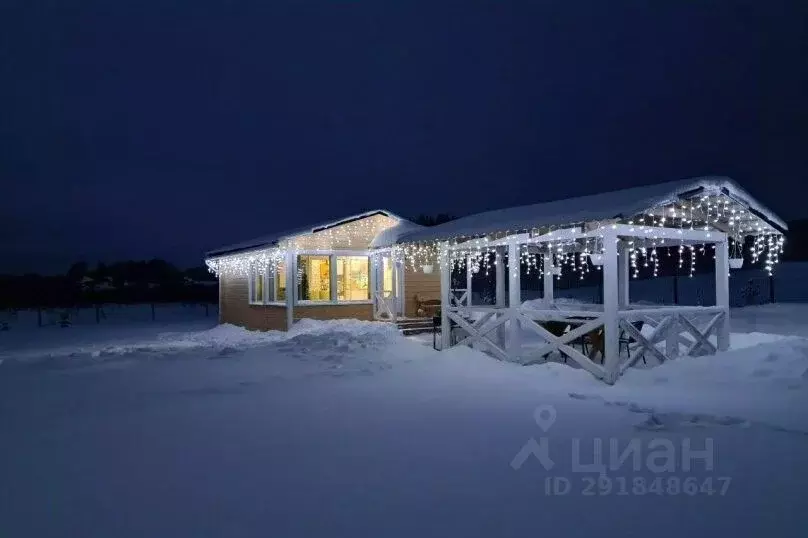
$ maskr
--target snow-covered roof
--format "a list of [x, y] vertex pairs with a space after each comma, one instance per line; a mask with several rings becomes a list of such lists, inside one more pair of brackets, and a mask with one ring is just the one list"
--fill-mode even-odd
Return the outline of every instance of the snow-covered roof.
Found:
[[722, 193], [745, 205], [773, 225], [785, 232], [787, 226], [776, 214], [758, 202], [730, 178], [712, 176], [670, 182], [536, 204], [494, 210], [471, 215], [432, 227], [424, 227], [401, 234], [397, 239], [398, 243], [416, 242], [463, 237], [472, 237], [498, 232], [528, 230], [538, 227], [621, 218], [629, 218], [642, 213], [651, 208], [673, 202], [681, 197], [691, 196], [700, 192], [709, 193]]
[[389, 247], [397, 243], [402, 236], [422, 230], [426, 229], [426, 227], [407, 220], [400, 220], [397, 224], [379, 233], [373, 240], [370, 245], [373, 248]]
[[[213, 257], [236, 252], [258, 249], [274, 246], [284, 240], [303, 235], [310, 234], [353, 221], [376, 215], [382, 215], [399, 220], [399, 224], [404, 223], [418, 226], [389, 211], [380, 209], [377, 209], [349, 216], [333, 221], [329, 221], [259, 237], [251, 240], [229, 245], [213, 250], [207, 252], [205, 257]], [[388, 245], [373, 245], [376, 246], [390, 246]]]

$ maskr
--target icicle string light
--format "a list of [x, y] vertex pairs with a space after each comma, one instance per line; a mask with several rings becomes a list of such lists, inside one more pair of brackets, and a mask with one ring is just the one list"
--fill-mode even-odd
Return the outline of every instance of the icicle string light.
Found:
[[[742, 250], [746, 237], [753, 237], [748, 250], [749, 259], [754, 263], [762, 261], [770, 274], [783, 252], [784, 239], [781, 233], [756, 214], [724, 193], [717, 192], [661, 204], [629, 219], [604, 222], [580, 222], [563, 225], [535, 227], [529, 230], [504, 230], [482, 237], [455, 237], [445, 241], [451, 248], [441, 257], [439, 240], [415, 242], [397, 245], [391, 250], [393, 257], [415, 271], [426, 265], [451, 266], [464, 269], [469, 258], [475, 272], [484, 271], [486, 275], [499, 263], [503, 263], [502, 254], [507, 248], [492, 246], [492, 242], [516, 233], [528, 233], [533, 237], [575, 228], [584, 231], [606, 230], [612, 223], [628, 224], [632, 233], [638, 233], [628, 244], [633, 278], [640, 276], [639, 257], [652, 275], [658, 276], [659, 266], [658, 248], [677, 247], [678, 265], [682, 270], [687, 256], [691, 275], [695, 273], [697, 250], [676, 237], [677, 230], [713, 230], [726, 232], [733, 244]], [[396, 219], [381, 214], [365, 218], [293, 238], [279, 245], [260, 250], [207, 259], [206, 264], [214, 274], [248, 274], [252, 268], [271, 270], [283, 262], [287, 250], [334, 250], [367, 247], [376, 236], [394, 224]], [[520, 245], [519, 260], [529, 274], [546, 270], [540, 260], [547, 249], [554, 254], [554, 267], [577, 273], [581, 278], [590, 271], [591, 255], [603, 252], [602, 238], [590, 238], [574, 240], [563, 239], [560, 234], [559, 239], [540, 246]], [[733, 250], [734, 257], [741, 255]]]

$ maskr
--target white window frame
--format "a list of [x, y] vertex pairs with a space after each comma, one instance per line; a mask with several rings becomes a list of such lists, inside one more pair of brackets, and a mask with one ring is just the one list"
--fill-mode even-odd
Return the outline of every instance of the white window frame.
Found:
[[[251, 267], [248, 274], [248, 303], [251, 305], [261, 305], [266, 304], [267, 291], [266, 282], [266, 268], [261, 276], [257, 268]], [[260, 275], [264, 282], [263, 289], [263, 295], [260, 299], [254, 299], [255, 278]]]
[[263, 289], [263, 295], [260, 301], [253, 299], [254, 279], [258, 271], [251, 267], [248, 278], [248, 303], [251, 305], [267, 305], [286, 306], [286, 300], [269, 300], [269, 290], [272, 285], [272, 297], [277, 298], [278, 292], [278, 280], [276, 277], [277, 267], [271, 271], [269, 267], [265, 267], [262, 277], [264, 282]]
[[[299, 263], [299, 256], [329, 256], [330, 288], [330, 300], [299, 300], [299, 285], [295, 274], [294, 300], [294, 304], [303, 306], [348, 305], [354, 305], [373, 304], [373, 291], [375, 288], [375, 273], [373, 270], [373, 252], [369, 251], [335, 250], [324, 251], [311, 250], [299, 251], [295, 253], [295, 265], [296, 271]], [[368, 257], [369, 283], [368, 299], [358, 300], [337, 300], [337, 270], [336, 257], [349, 257], [347, 256]]]

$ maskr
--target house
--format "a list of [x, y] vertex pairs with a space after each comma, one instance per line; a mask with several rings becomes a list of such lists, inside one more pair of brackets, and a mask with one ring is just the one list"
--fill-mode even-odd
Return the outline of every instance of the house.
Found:
[[[296, 320], [304, 318], [325, 319], [395, 320], [404, 317], [416, 317], [419, 313], [419, 302], [427, 298], [437, 301], [439, 297], [440, 278], [437, 272], [424, 271], [423, 267], [406, 266], [394, 252], [398, 236], [423, 228], [386, 210], [375, 210], [287, 232], [275, 234], [208, 252], [205, 263], [219, 278], [220, 322], [237, 324], [252, 329], [287, 330]], [[424, 265], [435, 264], [434, 259], [424, 258]]]
[[[660, 363], [678, 356], [714, 353], [729, 348], [729, 272], [743, 264], [744, 257], [772, 271], [783, 249], [786, 223], [727, 177], [703, 177], [475, 214], [432, 227], [420, 227], [387, 211], [378, 210], [297, 231], [258, 239], [208, 253], [207, 266], [220, 277], [220, 321], [261, 329], [287, 329], [298, 318], [332, 319], [339, 318], [395, 320], [400, 316], [419, 316], [422, 297], [438, 297], [441, 308], [441, 348], [471, 344], [501, 359], [530, 365], [560, 355], [609, 383], [648, 354]], [[693, 271], [699, 257], [715, 258], [715, 291], [713, 306], [637, 305], [630, 301], [630, 281], [644, 271], [654, 271], [661, 255], [677, 257], [680, 266]], [[602, 274], [602, 303], [571, 308], [554, 300], [554, 278], [564, 271], [587, 272], [596, 270]], [[483, 268], [496, 274], [495, 304], [472, 304], [473, 274]], [[542, 277], [543, 296], [540, 308], [529, 307], [521, 302], [521, 274], [532, 269]]]

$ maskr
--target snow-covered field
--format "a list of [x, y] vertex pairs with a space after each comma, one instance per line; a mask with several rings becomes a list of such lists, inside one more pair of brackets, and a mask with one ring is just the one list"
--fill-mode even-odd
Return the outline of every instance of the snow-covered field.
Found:
[[771, 305], [733, 311], [734, 350], [714, 357], [682, 358], [656, 368], [631, 370], [614, 387], [605, 386], [583, 371], [557, 363], [528, 367], [499, 362], [466, 347], [438, 353], [417, 339], [404, 339], [387, 325], [357, 322], [301, 322], [292, 333], [255, 333], [202, 321], [168, 326], [88, 327], [0, 335], [0, 536], [162, 537], [241, 536], [677, 536], [808, 536], [805, 515], [808, 459], [808, 339], [808, 305]]

